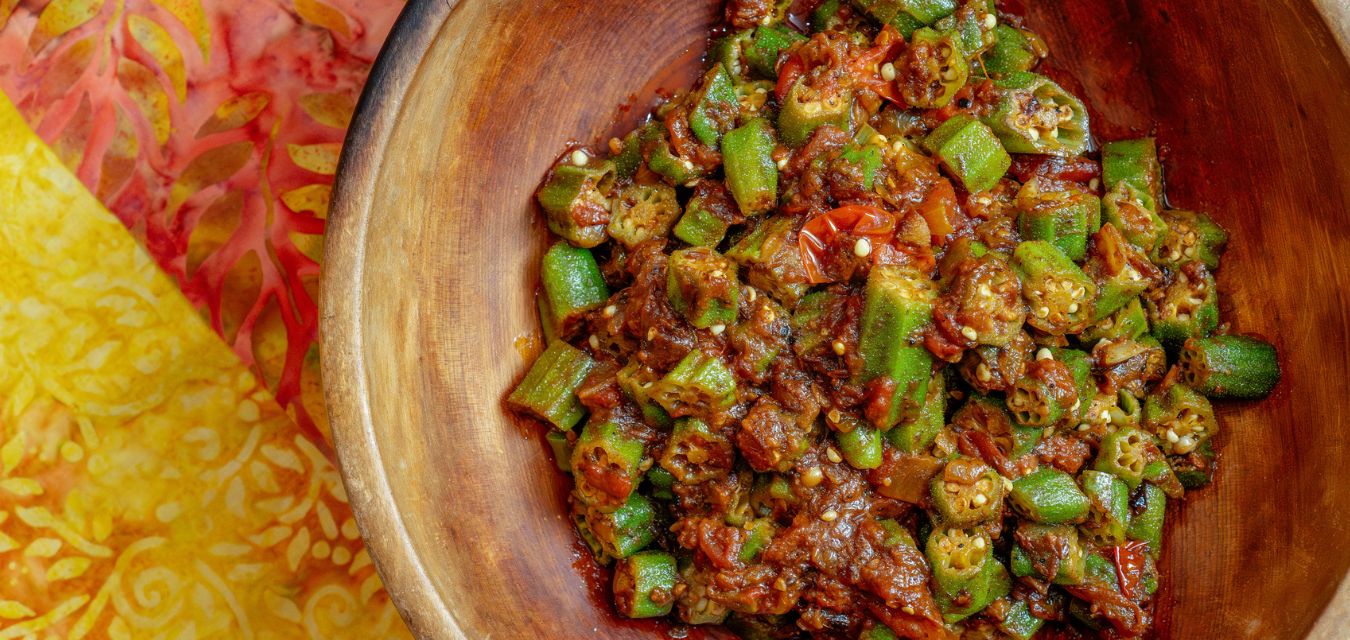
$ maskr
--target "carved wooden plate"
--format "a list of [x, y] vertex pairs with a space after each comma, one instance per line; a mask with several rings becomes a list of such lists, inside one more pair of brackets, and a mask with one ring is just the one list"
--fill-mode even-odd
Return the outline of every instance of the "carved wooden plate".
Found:
[[[514, 425], [501, 412], [501, 399], [526, 366], [516, 341], [537, 332], [532, 294], [547, 233], [532, 208], [532, 190], [569, 140], [592, 141], [611, 133], [618, 105], [637, 93], [627, 123], [647, 109], [656, 88], [688, 84], [720, 1], [413, 0], [373, 72], [347, 141], [326, 240], [322, 331], [325, 387], [344, 479], [368, 545], [392, 596], [416, 633], [425, 638], [653, 638], [652, 628], [614, 620], [603, 595], [590, 593], [564, 509], [566, 486], [536, 428]], [[1350, 565], [1350, 343], [1350, 68], [1326, 23], [1345, 26], [1347, 8], [1336, 0], [1044, 0], [1031, 6], [1030, 23], [1050, 41], [1053, 67], [1068, 70], [1080, 95], [1097, 108], [1096, 131], [1113, 137], [1155, 131], [1163, 145], [1172, 206], [1210, 211], [1234, 237], [1218, 278], [1226, 312], [1238, 331], [1265, 334], [1280, 347], [1286, 376], [1273, 397], [1263, 403], [1223, 404], [1218, 481], [1171, 511], [1158, 612], [1160, 636], [1175, 638], [1303, 638], [1322, 618], [1318, 638], [1347, 638], [1346, 591], [1328, 608]]]

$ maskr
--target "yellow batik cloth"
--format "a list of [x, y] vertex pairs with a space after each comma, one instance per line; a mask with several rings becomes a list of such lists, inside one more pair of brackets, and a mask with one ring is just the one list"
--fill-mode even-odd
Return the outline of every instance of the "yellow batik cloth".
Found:
[[210, 328], [125, 229], [29, 129], [11, 103], [0, 94], [0, 638], [378, 638], [407, 636], [365, 552], [336, 469], [296, 428], [267, 391]]

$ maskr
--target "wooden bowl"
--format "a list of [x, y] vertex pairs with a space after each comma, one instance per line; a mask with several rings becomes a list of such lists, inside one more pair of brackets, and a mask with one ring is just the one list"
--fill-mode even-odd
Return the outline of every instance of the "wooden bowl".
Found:
[[[592, 141], [611, 132], [617, 105], [637, 92], [627, 123], [646, 110], [655, 89], [689, 83], [720, 1], [415, 0], [410, 2], [373, 72], [347, 141], [327, 234], [322, 357], [328, 405], [346, 487], [371, 553], [396, 604], [417, 635], [427, 638], [652, 638], [651, 628], [614, 620], [603, 594], [591, 594], [564, 509], [566, 487], [536, 429], [514, 425], [501, 412], [501, 399], [527, 366], [516, 342], [538, 332], [532, 297], [546, 233], [532, 206], [532, 190], [567, 141]], [[1321, 638], [1345, 637], [1347, 592], [1328, 607], [1350, 564], [1350, 395], [1350, 303], [1350, 67], [1315, 5], [1307, 0], [1076, 0], [1033, 4], [1029, 20], [1051, 43], [1051, 63], [1081, 80], [1080, 94], [1099, 110], [1095, 130], [1116, 136], [1155, 130], [1165, 147], [1168, 190], [1173, 206], [1208, 210], [1232, 232], [1233, 241], [1219, 276], [1226, 316], [1240, 331], [1266, 334], [1281, 348], [1285, 379], [1269, 401], [1223, 404], [1218, 481], [1171, 511], [1158, 612], [1161, 637], [1303, 638], [1322, 617]]]

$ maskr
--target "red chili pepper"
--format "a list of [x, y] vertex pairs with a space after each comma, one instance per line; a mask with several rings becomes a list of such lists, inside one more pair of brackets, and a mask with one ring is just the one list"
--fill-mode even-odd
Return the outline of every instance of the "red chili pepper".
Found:
[[1125, 545], [1112, 547], [1112, 553], [1122, 593], [1133, 600], [1139, 598], [1138, 591], [1144, 570], [1147, 545], [1139, 541], [1133, 541]]
[[818, 215], [806, 223], [799, 235], [799, 248], [804, 266], [811, 283], [816, 284], [834, 281], [825, 273], [825, 253], [839, 234], [845, 232], [855, 236], [868, 238], [874, 245], [891, 244], [897, 221], [893, 214], [877, 207], [868, 205], [849, 205]]
[[786, 58], [778, 70], [778, 79], [775, 88], [775, 95], [779, 103], [783, 102], [798, 78], [806, 72], [806, 66], [802, 57], [797, 54], [792, 54]]

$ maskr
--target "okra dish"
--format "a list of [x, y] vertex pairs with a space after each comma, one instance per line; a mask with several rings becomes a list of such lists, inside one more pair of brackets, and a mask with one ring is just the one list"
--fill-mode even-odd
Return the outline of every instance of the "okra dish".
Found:
[[1275, 347], [1262, 339], [1235, 332], [1222, 320], [1215, 278], [1229, 235], [1208, 214], [1169, 207], [1155, 139], [1096, 139], [1083, 101], [1046, 75], [1044, 42], [1019, 18], [989, 0], [729, 0], [695, 86], [673, 94], [630, 134], [564, 151], [535, 194], [554, 239], [542, 258], [538, 308], [546, 345], [506, 401], [512, 411], [545, 422], [557, 465], [571, 476], [570, 515], [579, 536], [611, 576], [614, 611], [628, 618], [665, 618], [677, 630], [712, 624], [746, 638], [1137, 638], [1150, 634], [1167, 505], [1212, 481], [1219, 430], [1213, 400], [1263, 398], [1281, 378]]

